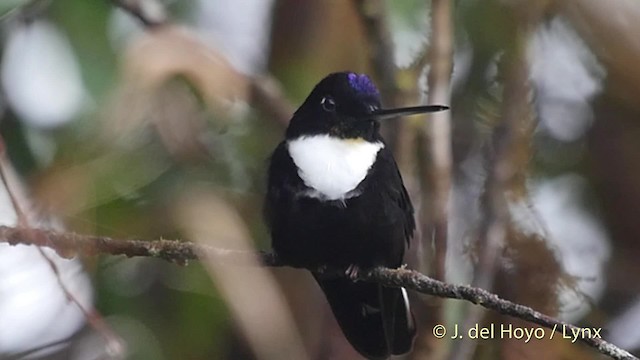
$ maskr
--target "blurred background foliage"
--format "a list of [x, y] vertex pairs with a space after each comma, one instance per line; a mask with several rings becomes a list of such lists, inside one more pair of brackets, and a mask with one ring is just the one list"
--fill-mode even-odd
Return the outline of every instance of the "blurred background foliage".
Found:
[[[394, 98], [387, 103], [426, 101], [431, 33], [431, 2], [418, 0], [386, 1], [207, 0], [173, 1], [3, 0], [0, 4], [0, 129], [10, 163], [31, 200], [29, 210], [43, 219], [38, 226], [56, 226], [80, 233], [139, 239], [184, 238], [226, 248], [269, 249], [269, 240], [261, 212], [268, 156], [281, 138], [289, 115], [321, 78], [332, 71], [351, 70], [370, 74], [382, 87], [387, 85], [370, 52], [376, 45], [362, 21], [380, 17], [394, 49], [383, 55], [394, 62]], [[460, 0], [452, 1], [453, 41], [453, 71], [451, 77], [453, 180], [450, 198], [446, 280], [471, 284], [482, 271], [482, 232], [492, 195], [488, 187], [494, 153], [506, 136], [513, 176], [498, 190], [507, 197], [508, 223], [494, 271], [489, 271], [494, 292], [582, 326], [604, 327], [605, 338], [630, 351], [640, 351], [639, 254], [640, 157], [639, 116], [640, 3], [634, 0]], [[90, 326], [76, 309], [44, 284], [56, 281], [34, 271], [41, 259], [37, 254], [23, 260], [16, 247], [1, 246], [0, 253], [0, 323], [0, 359], [38, 358], [57, 359], [207, 359], [358, 358], [340, 333], [320, 292], [306, 272], [290, 269], [241, 269], [217, 266], [212, 260], [181, 266], [151, 259], [98, 256], [73, 262], [60, 259], [64, 279], [87, 307], [94, 306], [127, 347], [121, 352], [105, 346], [104, 335]], [[526, 343], [514, 340], [451, 342], [431, 338], [429, 312], [441, 312], [445, 324], [498, 323], [528, 324], [478, 311], [458, 301], [445, 301], [442, 309], [429, 297], [414, 298], [422, 329], [410, 359], [573, 359], [600, 358], [593, 350], [563, 340]], [[417, 179], [427, 140], [420, 138], [403, 151], [403, 133], [415, 138], [425, 118], [384, 129], [399, 156], [399, 161], [419, 214], [426, 211], [430, 190]], [[415, 240], [407, 262], [416, 266], [433, 255], [425, 234]], [[57, 307], [48, 306], [57, 319], [46, 323], [31, 307], [57, 302]], [[0, 217], [5, 225], [16, 224], [7, 196]], [[522, 77], [513, 76], [517, 64], [526, 71]], [[505, 134], [510, 116], [515, 133]]]

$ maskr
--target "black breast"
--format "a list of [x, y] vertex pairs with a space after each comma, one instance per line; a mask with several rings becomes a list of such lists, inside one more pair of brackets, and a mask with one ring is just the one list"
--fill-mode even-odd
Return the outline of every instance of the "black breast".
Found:
[[269, 170], [268, 189], [265, 207], [265, 214], [271, 230], [273, 250], [286, 262], [294, 266], [309, 267], [324, 265], [346, 266], [353, 264], [365, 267], [379, 265], [395, 267], [401, 265], [405, 244], [413, 233], [415, 226], [412, 206], [391, 153], [385, 147], [379, 151], [376, 161], [365, 178], [357, 187], [358, 196], [343, 200], [325, 201], [303, 195], [309, 190], [298, 175], [296, 167], [283, 141], [273, 153]]

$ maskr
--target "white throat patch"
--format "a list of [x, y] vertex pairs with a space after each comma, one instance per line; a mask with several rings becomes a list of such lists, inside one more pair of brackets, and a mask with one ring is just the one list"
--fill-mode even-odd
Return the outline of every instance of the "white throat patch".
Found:
[[328, 135], [315, 135], [313, 136], [304, 136], [288, 141], [288, 151], [298, 169], [298, 174], [305, 184], [314, 190], [305, 195], [317, 198], [331, 200], [343, 200], [357, 194], [350, 194], [366, 176], [369, 170], [375, 161], [378, 153], [385, 145], [380, 142], [373, 143], [360, 139], [343, 139], [332, 137]]

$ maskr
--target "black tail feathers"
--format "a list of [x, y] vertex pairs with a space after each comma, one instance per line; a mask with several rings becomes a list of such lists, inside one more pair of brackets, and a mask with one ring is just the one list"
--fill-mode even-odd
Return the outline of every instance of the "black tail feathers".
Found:
[[406, 291], [402, 288], [387, 288], [374, 283], [355, 283], [348, 279], [341, 278], [329, 279], [316, 278], [325, 294], [333, 312], [345, 336], [357, 351], [369, 359], [385, 359], [392, 355], [398, 355], [410, 351], [416, 333], [415, 322], [409, 307]]

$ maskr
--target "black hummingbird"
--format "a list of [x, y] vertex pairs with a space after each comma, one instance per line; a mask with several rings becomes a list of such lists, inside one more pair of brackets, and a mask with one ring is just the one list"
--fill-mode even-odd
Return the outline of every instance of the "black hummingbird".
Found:
[[[285, 140], [275, 149], [270, 162], [265, 210], [266, 218], [271, 230], [273, 250], [283, 262], [296, 267], [314, 268], [326, 265], [345, 268], [352, 275], [363, 269], [379, 266], [398, 268], [402, 263], [404, 251], [415, 229], [414, 210], [395, 161], [379, 132], [379, 121], [400, 116], [445, 110], [449, 107], [437, 105], [389, 109], [381, 109], [379, 90], [367, 76], [350, 72], [332, 73], [319, 82], [292, 118], [286, 131]], [[382, 359], [411, 350], [416, 329], [405, 289], [384, 287], [374, 283], [355, 282], [348, 278], [323, 278], [315, 275], [345, 336], [357, 351], [368, 358]]]

